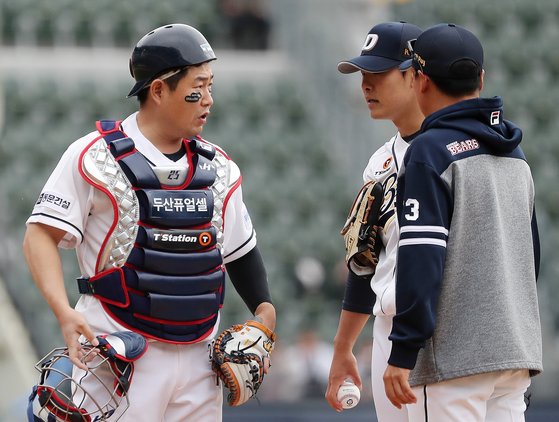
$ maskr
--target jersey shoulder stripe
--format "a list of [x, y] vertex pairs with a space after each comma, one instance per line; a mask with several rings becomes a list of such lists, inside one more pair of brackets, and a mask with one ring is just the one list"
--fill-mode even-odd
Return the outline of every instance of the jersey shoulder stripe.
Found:
[[421, 245], [431, 245], [440, 246], [446, 249], [447, 242], [441, 239], [427, 238], [411, 238], [407, 239], [402, 239], [398, 242], [400, 247], [404, 246]]
[[401, 228], [401, 233], [429, 232], [440, 233], [441, 233], [447, 236], [449, 232], [448, 229], [442, 226], [417, 225], [419, 226], [408, 225]]

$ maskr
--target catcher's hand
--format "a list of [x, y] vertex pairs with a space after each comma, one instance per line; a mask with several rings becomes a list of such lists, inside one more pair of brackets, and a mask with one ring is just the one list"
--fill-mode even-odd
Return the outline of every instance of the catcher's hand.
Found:
[[344, 236], [346, 252], [346, 263], [351, 271], [360, 276], [373, 275], [375, 272], [381, 246], [381, 242], [378, 236], [378, 222], [380, 210], [384, 195], [382, 185], [375, 181], [369, 181], [360, 190], [351, 208], [346, 222], [340, 233]]
[[273, 349], [276, 336], [272, 331], [257, 321], [251, 320], [242, 325], [235, 325], [225, 330], [213, 343], [210, 354], [210, 358], [213, 370], [229, 390], [228, 401], [229, 406], [239, 406], [247, 401], [256, 394], [264, 378], [264, 360], [269, 358]]

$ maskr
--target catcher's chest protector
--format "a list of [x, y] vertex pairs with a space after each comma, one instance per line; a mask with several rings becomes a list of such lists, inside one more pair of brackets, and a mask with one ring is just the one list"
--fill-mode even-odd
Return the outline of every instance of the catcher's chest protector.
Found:
[[95, 277], [78, 279], [80, 293], [91, 294], [98, 298], [107, 312], [123, 325], [148, 337], [175, 343], [192, 343], [210, 334], [216, 322], [224, 294], [224, 271], [221, 251], [224, 203], [228, 184], [228, 158], [211, 145], [200, 140], [191, 140], [186, 145], [189, 164], [188, 172], [183, 168], [153, 168], [144, 156], [135, 149], [134, 141], [119, 130], [119, 122], [101, 121], [96, 124], [101, 135], [81, 153], [80, 171], [85, 180], [108, 195], [113, 205], [115, 218], [97, 259]]

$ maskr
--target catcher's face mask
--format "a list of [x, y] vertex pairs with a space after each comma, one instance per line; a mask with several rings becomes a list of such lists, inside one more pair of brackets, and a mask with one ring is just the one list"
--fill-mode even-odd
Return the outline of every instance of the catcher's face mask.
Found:
[[69, 358], [67, 347], [55, 348], [35, 365], [40, 374], [40, 381], [33, 389], [27, 410], [28, 422], [56, 422], [60, 421], [81, 422], [91, 422], [106, 421], [119, 408], [120, 417], [114, 420], [118, 420], [129, 406], [128, 393], [134, 370], [133, 362], [143, 355], [147, 347], [147, 341], [138, 334], [131, 332], [119, 332], [109, 335], [97, 337], [100, 346], [94, 347], [88, 343], [83, 345], [85, 353], [83, 360], [87, 367], [87, 371], [75, 368]]

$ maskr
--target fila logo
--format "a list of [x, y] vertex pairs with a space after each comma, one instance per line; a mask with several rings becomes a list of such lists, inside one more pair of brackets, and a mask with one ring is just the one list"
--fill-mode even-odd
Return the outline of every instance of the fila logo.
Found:
[[378, 41], [379, 37], [377, 34], [368, 34], [362, 48], [362, 51], [371, 51]]
[[500, 112], [501, 111], [493, 111], [491, 114], [490, 120], [490, 124], [493, 125], [497, 125], [499, 124]]

